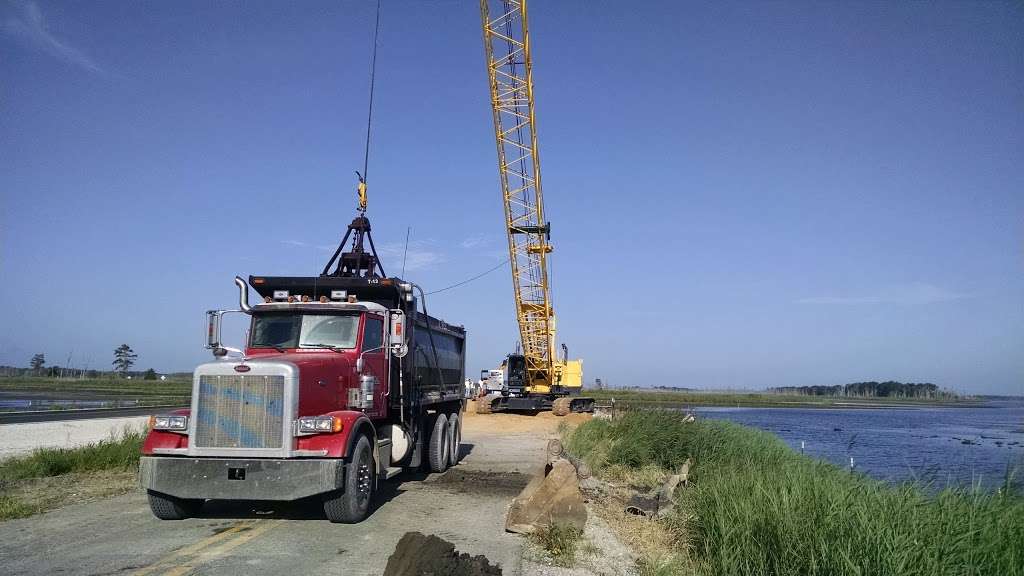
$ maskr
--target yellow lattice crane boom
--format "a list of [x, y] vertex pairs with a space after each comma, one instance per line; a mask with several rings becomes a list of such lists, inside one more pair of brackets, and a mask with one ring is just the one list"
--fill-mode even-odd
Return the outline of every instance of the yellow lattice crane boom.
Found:
[[[510, 355], [506, 361], [505, 374], [508, 391], [503, 404], [528, 408], [540, 400], [554, 403], [558, 412], [558, 397], [578, 393], [582, 386], [582, 360], [556, 359], [555, 348], [556, 327], [548, 272], [548, 255], [553, 249], [550, 239], [550, 223], [545, 220], [534, 102], [531, 50], [529, 36], [526, 0], [480, 0], [482, 22], [497, 152], [516, 309], [523, 354]], [[572, 402], [574, 408], [593, 402]], [[516, 402], [517, 396], [528, 400]]]

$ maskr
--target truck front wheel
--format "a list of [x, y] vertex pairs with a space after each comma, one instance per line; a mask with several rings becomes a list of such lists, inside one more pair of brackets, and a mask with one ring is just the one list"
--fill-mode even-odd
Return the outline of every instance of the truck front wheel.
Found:
[[429, 442], [428, 455], [429, 465], [432, 472], [442, 472], [446, 470], [449, 464], [450, 450], [448, 419], [445, 414], [441, 413], [436, 416]]
[[323, 505], [326, 517], [333, 523], [357, 523], [365, 519], [368, 514], [374, 487], [375, 473], [369, 439], [364, 435], [359, 438], [355, 445], [351, 459], [345, 471], [344, 489], [339, 492], [331, 492], [323, 498]]
[[162, 520], [179, 520], [188, 518], [196, 515], [199, 511], [203, 503], [203, 500], [197, 500], [176, 498], [171, 496], [148, 490], [147, 494], [151, 510], [155, 517]]

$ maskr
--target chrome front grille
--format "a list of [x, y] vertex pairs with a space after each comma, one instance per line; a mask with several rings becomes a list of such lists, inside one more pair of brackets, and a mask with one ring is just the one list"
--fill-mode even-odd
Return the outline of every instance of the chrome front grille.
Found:
[[229, 448], [280, 449], [283, 444], [283, 432], [285, 377], [278, 375], [203, 375], [199, 376], [199, 387], [197, 399], [193, 445], [198, 448]]

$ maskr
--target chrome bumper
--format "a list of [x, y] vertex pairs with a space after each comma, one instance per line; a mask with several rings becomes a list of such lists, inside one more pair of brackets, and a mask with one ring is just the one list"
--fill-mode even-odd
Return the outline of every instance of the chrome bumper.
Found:
[[345, 462], [339, 459], [254, 459], [163, 457], [145, 456], [140, 458], [139, 481], [143, 488], [171, 496], [190, 499], [255, 500], [293, 500], [337, 490], [344, 488]]

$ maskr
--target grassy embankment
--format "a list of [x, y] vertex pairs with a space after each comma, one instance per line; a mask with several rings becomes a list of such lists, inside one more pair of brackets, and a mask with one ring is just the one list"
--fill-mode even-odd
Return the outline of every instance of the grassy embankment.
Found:
[[0, 461], [0, 520], [24, 517], [67, 504], [125, 492], [133, 487], [144, 435], [140, 430], [125, 429], [121, 434], [94, 444], [73, 448], [41, 448], [28, 455], [10, 458]]
[[946, 399], [879, 397], [844, 397], [756, 392], [686, 391], [619, 389], [607, 389], [603, 390], [587, 389], [583, 393], [603, 403], [614, 399], [619, 405], [652, 408], [667, 408], [699, 406], [749, 407], [854, 408], [858, 407], [897, 406], [915, 407], [922, 406], [976, 406], [984, 403], [970, 398]]
[[798, 454], [772, 434], [726, 422], [706, 420], [686, 424], [680, 415], [671, 412], [633, 411], [614, 421], [591, 420], [570, 433], [566, 443], [572, 452], [582, 456], [600, 475], [624, 483], [653, 487], [665, 470], [673, 470], [692, 457], [691, 485], [678, 491], [673, 513], [661, 521], [641, 521], [636, 530], [655, 530], [656, 535], [644, 535], [642, 571], [646, 574], [753, 575], [866, 575], [1024, 574], [1024, 496], [1003, 490], [991, 494], [967, 490], [945, 490], [935, 496], [911, 485], [889, 485]]
[[26, 398], [39, 397], [69, 399], [109, 400], [113, 404], [127, 400], [138, 401], [138, 405], [145, 405], [187, 404], [191, 393], [191, 381], [186, 379], [153, 380], [108, 378], [98, 379], [85, 379], [34, 377], [0, 377], [0, 392], [11, 393], [23, 393]]

